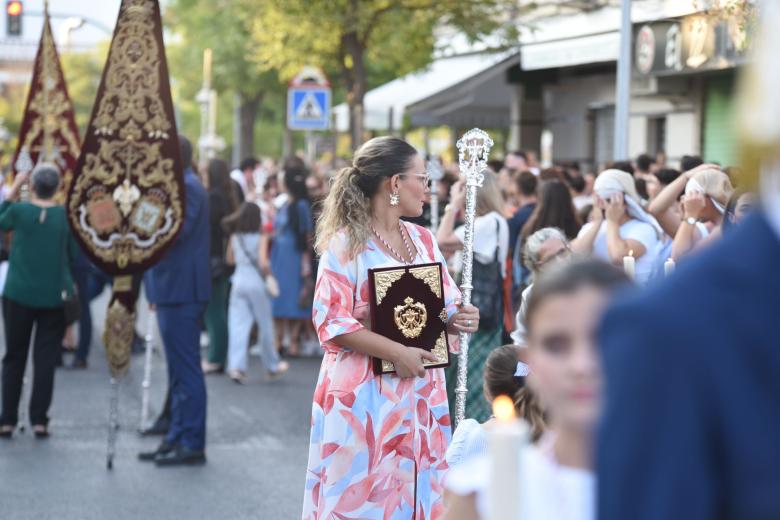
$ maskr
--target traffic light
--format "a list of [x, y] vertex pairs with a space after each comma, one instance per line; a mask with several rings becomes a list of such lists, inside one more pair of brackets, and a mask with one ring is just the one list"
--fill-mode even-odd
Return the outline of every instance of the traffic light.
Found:
[[7, 36], [21, 36], [22, 32], [22, 23], [23, 5], [21, 0], [8, 0], [6, 4], [6, 18]]

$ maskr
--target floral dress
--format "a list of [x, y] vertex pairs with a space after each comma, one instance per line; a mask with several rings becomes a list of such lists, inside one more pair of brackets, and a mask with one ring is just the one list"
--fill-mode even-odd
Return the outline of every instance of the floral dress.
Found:
[[[443, 368], [427, 370], [424, 378], [402, 379], [393, 374], [378, 376], [373, 374], [370, 356], [337, 346], [332, 338], [363, 329], [369, 318], [368, 269], [401, 265], [370, 239], [362, 252], [352, 259], [348, 257], [345, 234], [339, 233], [333, 239], [320, 261], [313, 307], [313, 322], [325, 352], [313, 400], [310, 447], [306, 481], [303, 514], [303, 520], [338, 519], [425, 520], [439, 518], [444, 514], [442, 477], [447, 468], [445, 455], [451, 436], [450, 419]], [[442, 255], [430, 231], [405, 222], [406, 229], [418, 252], [414, 263], [440, 262], [443, 267], [445, 301], [449, 318], [455, 313], [459, 292], [448, 272]], [[457, 345], [450, 337], [451, 351]]]

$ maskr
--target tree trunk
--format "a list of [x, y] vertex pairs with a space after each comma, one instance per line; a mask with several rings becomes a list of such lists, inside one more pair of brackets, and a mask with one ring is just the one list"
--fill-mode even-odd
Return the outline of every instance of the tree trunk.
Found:
[[344, 71], [345, 86], [348, 92], [347, 97], [350, 115], [350, 125], [351, 147], [354, 152], [363, 143], [364, 131], [364, 99], [367, 88], [367, 72], [364, 61], [365, 55], [365, 47], [360, 41], [356, 32], [352, 32], [342, 36], [342, 47], [345, 53], [351, 57], [352, 63], [352, 68]]
[[233, 145], [239, 147], [239, 161], [247, 157], [253, 156], [255, 151], [254, 145], [255, 137], [255, 124], [262, 101], [264, 97], [264, 91], [251, 96], [241, 94], [241, 100], [239, 109], [240, 125], [240, 134], [238, 142]]

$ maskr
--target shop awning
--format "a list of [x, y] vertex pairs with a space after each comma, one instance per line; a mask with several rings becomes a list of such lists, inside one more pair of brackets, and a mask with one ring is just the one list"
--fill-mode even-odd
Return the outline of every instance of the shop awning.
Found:
[[[480, 53], [438, 58], [426, 69], [399, 78], [369, 91], [364, 98], [364, 120], [366, 130], [388, 130], [392, 111], [393, 128], [398, 129], [402, 127], [404, 115], [408, 106], [433, 94], [447, 89], [469, 78], [480, 76], [483, 71], [490, 69], [498, 63], [506, 59], [507, 53]], [[349, 123], [349, 111], [346, 102], [334, 107], [337, 130], [348, 131]]]
[[466, 127], [475, 126], [493, 128], [508, 125], [510, 116], [508, 108], [511, 100], [512, 86], [507, 83], [505, 75], [507, 69], [520, 62], [520, 55], [515, 52], [509, 55], [504, 54], [502, 58], [491, 65], [472, 75], [462, 79], [409, 105], [407, 111], [413, 126], [427, 126], [448, 125], [456, 127]]

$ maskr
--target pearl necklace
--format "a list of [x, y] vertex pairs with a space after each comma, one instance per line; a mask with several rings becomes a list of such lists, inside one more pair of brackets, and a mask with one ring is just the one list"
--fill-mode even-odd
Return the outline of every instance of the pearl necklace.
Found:
[[408, 261], [391, 246], [378, 232], [372, 225], [371, 227], [373, 232], [380, 241], [393, 255], [398, 260], [407, 265], [412, 264], [415, 258], [410, 245], [403, 230], [401, 221], [399, 219], [399, 230], [404, 244], [407, 250], [410, 261]]

